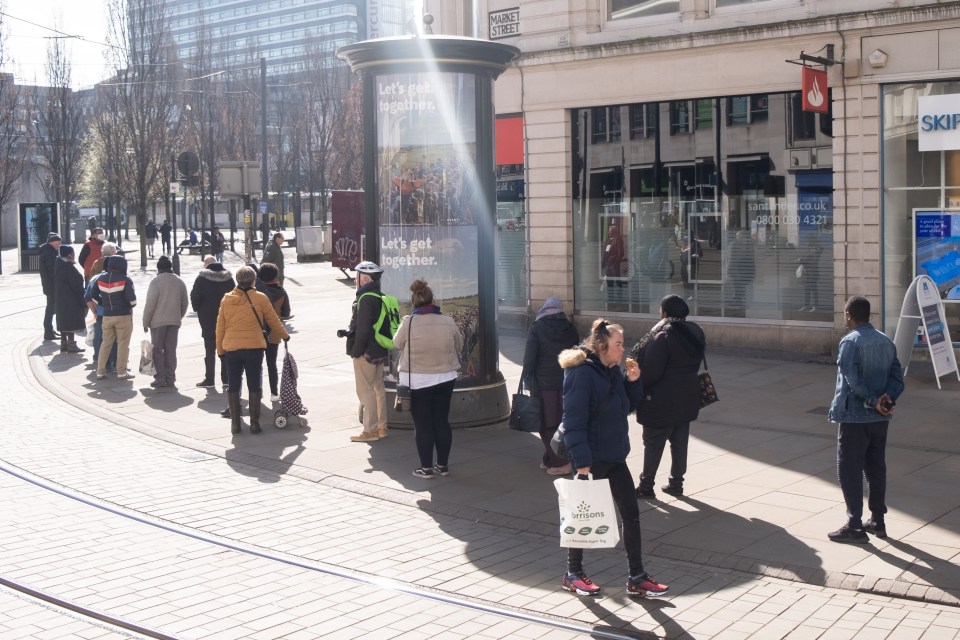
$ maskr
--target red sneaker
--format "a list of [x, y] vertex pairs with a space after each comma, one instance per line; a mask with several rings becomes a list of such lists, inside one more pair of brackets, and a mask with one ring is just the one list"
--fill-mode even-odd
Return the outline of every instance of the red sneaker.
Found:
[[628, 594], [651, 597], [658, 597], [665, 594], [670, 590], [667, 585], [658, 583], [647, 574], [643, 574], [641, 577], [628, 579], [626, 586]]
[[567, 573], [564, 577], [562, 583], [562, 587], [566, 590], [573, 592], [579, 595], [590, 596], [594, 596], [600, 594], [601, 588], [590, 581], [590, 579], [582, 572], [578, 575]]

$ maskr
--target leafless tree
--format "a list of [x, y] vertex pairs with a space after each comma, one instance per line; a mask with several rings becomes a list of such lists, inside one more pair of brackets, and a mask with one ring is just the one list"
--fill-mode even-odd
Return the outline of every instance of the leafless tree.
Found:
[[33, 108], [34, 118], [32, 131], [35, 135], [35, 147], [39, 161], [49, 179], [45, 182], [47, 199], [59, 203], [64, 222], [63, 234], [64, 242], [70, 243], [70, 207], [78, 195], [82, 174], [83, 141], [85, 129], [80, 101], [71, 87], [71, 64], [62, 39], [52, 39], [48, 47], [46, 69], [48, 87], [33, 91]]
[[[0, 212], [5, 211], [19, 187], [19, 181], [23, 173], [27, 149], [27, 139], [24, 133], [24, 111], [21, 101], [21, 93], [11, 74], [0, 73]], [[0, 66], [8, 62], [4, 45], [2, 16], [0, 16]], [[0, 246], [3, 242], [2, 233], [2, 224], [0, 224]]]
[[311, 190], [320, 193], [319, 211], [325, 212], [328, 206], [327, 195], [328, 189], [362, 189], [362, 107], [360, 102], [359, 83], [344, 63], [337, 60], [331, 47], [321, 40], [312, 44], [307, 64], [308, 92], [307, 101], [309, 130], [307, 134], [306, 162]]
[[110, 157], [117, 178], [118, 194], [136, 220], [140, 241], [141, 269], [146, 267], [145, 237], [143, 231], [151, 203], [162, 196], [167, 182], [167, 162], [176, 136], [177, 108], [179, 92], [177, 54], [170, 32], [166, 4], [152, 0], [108, 0], [109, 38], [113, 47], [110, 51], [115, 71], [115, 81], [102, 85], [104, 97], [121, 130], [116, 136], [124, 146]]

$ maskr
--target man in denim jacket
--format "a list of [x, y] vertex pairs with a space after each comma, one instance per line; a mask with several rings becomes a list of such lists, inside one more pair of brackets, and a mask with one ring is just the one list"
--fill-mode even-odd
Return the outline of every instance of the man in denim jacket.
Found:
[[[838, 530], [827, 535], [833, 542], [862, 544], [868, 541], [867, 531], [882, 539], [886, 537], [884, 520], [886, 480], [885, 449], [889, 419], [893, 416], [895, 401], [904, 389], [902, 370], [897, 357], [894, 343], [870, 324], [870, 302], [862, 296], [852, 296], [845, 305], [845, 319], [849, 333], [839, 342], [838, 371], [835, 395], [829, 411], [829, 419], [838, 424], [838, 476], [847, 510], [847, 523]], [[871, 512], [871, 520], [862, 523], [864, 474], [867, 479], [869, 491], [868, 505]]]

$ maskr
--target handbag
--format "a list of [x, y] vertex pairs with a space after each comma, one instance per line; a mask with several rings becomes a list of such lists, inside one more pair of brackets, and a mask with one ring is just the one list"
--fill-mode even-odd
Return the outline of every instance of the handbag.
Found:
[[577, 548], [612, 548], [618, 543], [620, 536], [611, 488], [608, 480], [576, 479], [559, 478], [553, 482], [557, 491], [560, 516], [560, 547]]
[[243, 291], [248, 303], [254, 314], [260, 326], [265, 342], [265, 348], [269, 346], [269, 339], [270, 329], [261, 319], [247, 293], [247, 291]]
[[524, 386], [522, 377], [516, 393], [512, 396], [511, 410], [509, 424], [510, 429], [525, 432], [539, 432], [541, 427], [540, 414], [540, 398], [532, 395], [523, 394]]
[[150, 340], [144, 339], [141, 343], [141, 356], [139, 366], [139, 372], [145, 375], [156, 376], [156, 370], [152, 355], [153, 347]]
[[559, 457], [564, 458], [568, 458], [568, 452], [564, 440], [565, 429], [563, 423], [561, 422], [551, 439], [550, 446], [554, 453]]
[[[403, 385], [398, 383], [396, 386], [396, 393], [394, 405], [394, 410], [398, 412], [410, 411], [411, 395], [411, 390], [409, 385]], [[411, 336], [413, 315], [410, 315], [410, 319], [408, 325], [408, 332], [406, 345], [406, 349], [408, 356], [408, 380], [411, 375], [412, 345]]]
[[698, 377], [699, 381], [700, 403], [701, 408], [705, 407], [718, 401], [719, 399], [707, 365], [705, 353], [703, 359], [704, 367], [704, 371], [700, 373]]
[[96, 321], [88, 324], [85, 339], [85, 344], [88, 346], [94, 346], [96, 323]]

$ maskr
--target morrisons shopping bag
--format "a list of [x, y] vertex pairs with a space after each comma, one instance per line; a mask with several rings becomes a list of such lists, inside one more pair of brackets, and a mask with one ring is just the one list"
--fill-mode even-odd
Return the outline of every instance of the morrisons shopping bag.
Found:
[[620, 538], [613, 498], [608, 480], [581, 480], [561, 478], [554, 482], [559, 498], [561, 547], [586, 548], [610, 548], [615, 546]]

